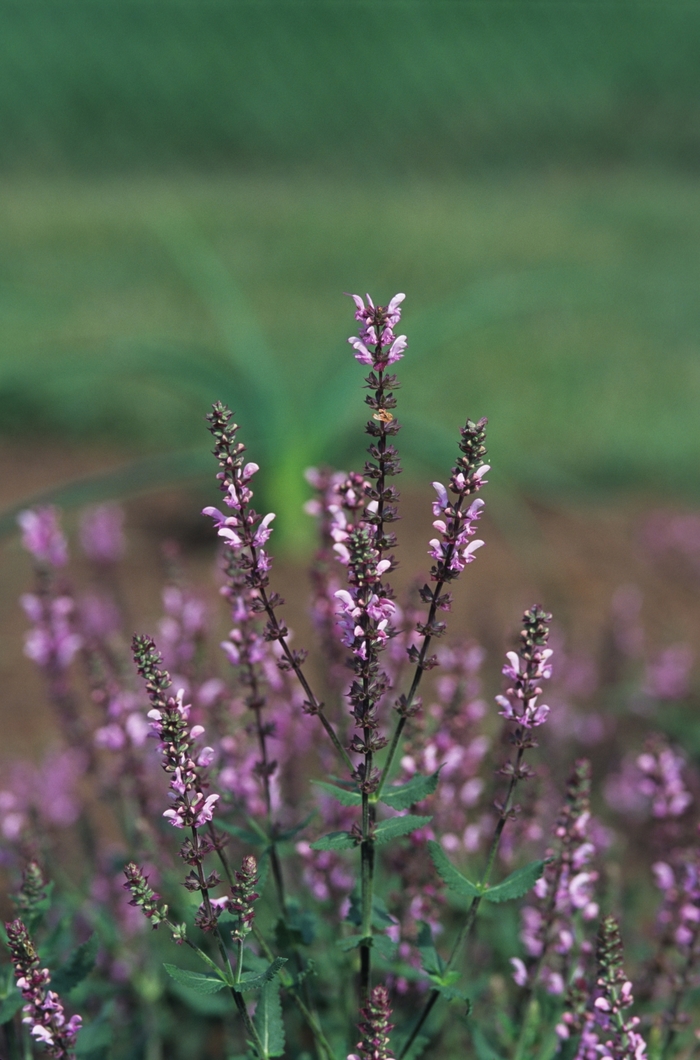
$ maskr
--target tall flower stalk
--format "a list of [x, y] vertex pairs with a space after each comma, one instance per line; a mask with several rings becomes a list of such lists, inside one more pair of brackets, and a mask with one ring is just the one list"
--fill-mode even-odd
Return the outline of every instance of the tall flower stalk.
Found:
[[[538, 746], [532, 730], [545, 722], [549, 712], [548, 705], [537, 703], [542, 691], [541, 682], [551, 677], [551, 651], [548, 647], [550, 615], [537, 605], [525, 611], [518, 652], [507, 652], [507, 662], [502, 671], [509, 682], [504, 694], [495, 698], [501, 709], [499, 713], [514, 727], [510, 739], [515, 749], [515, 758], [506, 762], [499, 772], [508, 780], [505, 798], [496, 804], [498, 818], [479, 887], [480, 892], [473, 897], [454, 944], [445, 968], [447, 974], [453, 969], [476, 920], [484, 890], [489, 884], [505, 825], [516, 813], [515, 798], [516, 790], [520, 782], [532, 776], [534, 772], [524, 760], [526, 751]], [[430, 994], [399, 1056], [400, 1060], [407, 1054], [439, 998], [440, 992], [436, 988]]]

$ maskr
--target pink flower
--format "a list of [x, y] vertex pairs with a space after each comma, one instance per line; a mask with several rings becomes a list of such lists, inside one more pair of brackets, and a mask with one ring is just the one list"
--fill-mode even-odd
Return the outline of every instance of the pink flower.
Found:
[[38, 562], [54, 568], [65, 566], [68, 558], [67, 543], [59, 527], [57, 509], [51, 505], [23, 511], [17, 516], [17, 521], [22, 531], [22, 542], [24, 547]]

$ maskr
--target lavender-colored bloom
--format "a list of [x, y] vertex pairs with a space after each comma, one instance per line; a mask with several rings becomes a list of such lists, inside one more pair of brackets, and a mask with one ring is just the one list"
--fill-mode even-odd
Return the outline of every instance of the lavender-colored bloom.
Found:
[[99, 564], [114, 564], [123, 558], [126, 543], [123, 530], [124, 514], [123, 509], [115, 504], [102, 504], [87, 509], [82, 516], [80, 526], [80, 539], [83, 550], [88, 558]]
[[49, 568], [59, 568], [67, 563], [68, 553], [66, 540], [59, 526], [59, 512], [54, 506], [45, 506], [26, 510], [18, 514], [17, 521], [22, 531], [22, 544], [38, 563]]
[[595, 886], [599, 875], [592, 865], [597, 852], [593, 836], [590, 802], [591, 771], [589, 762], [583, 758], [576, 765], [568, 783], [566, 801], [558, 816], [554, 831], [554, 842], [547, 852], [549, 860], [528, 901], [521, 911], [521, 939], [530, 960], [529, 968], [517, 966], [514, 978], [518, 985], [534, 985], [541, 979], [550, 993], [563, 993], [576, 951], [582, 944], [578, 916], [587, 922], [597, 917], [599, 908], [595, 898]]
[[66, 670], [83, 644], [83, 639], [73, 626], [74, 602], [72, 598], [66, 595], [55, 597], [40, 596], [28, 593], [21, 596], [20, 601], [27, 617], [35, 624], [25, 635], [24, 654], [43, 669]]
[[361, 1034], [361, 1041], [357, 1043], [358, 1053], [349, 1054], [347, 1060], [391, 1060], [392, 1053], [389, 1035], [394, 1026], [390, 1023], [391, 1009], [388, 992], [385, 986], [377, 986], [372, 989], [369, 1001], [361, 1010], [360, 1014], [362, 1018], [358, 1028]]
[[210, 822], [220, 796], [216, 793], [205, 796], [206, 782], [200, 771], [202, 767], [197, 764], [194, 743], [205, 731], [201, 725], [188, 726], [190, 705], [184, 705], [182, 692], [166, 698], [165, 693], [170, 684], [170, 676], [160, 669], [161, 660], [151, 638], [138, 636], [134, 638], [133, 650], [139, 672], [146, 680], [147, 690], [154, 706], [148, 713], [154, 734], [158, 737], [164, 771], [171, 775], [169, 794], [173, 805], [162, 814], [176, 828], [198, 828]]
[[606, 801], [617, 811], [641, 818], [649, 814], [658, 820], [666, 820], [681, 817], [692, 803], [692, 796], [686, 785], [683, 775], [685, 764], [682, 754], [669, 746], [665, 738], [654, 734], [647, 742], [643, 754], [625, 757], [619, 772], [609, 778], [605, 786]]
[[61, 998], [48, 988], [51, 981], [49, 970], [41, 967], [38, 955], [23, 920], [17, 919], [5, 925], [17, 986], [25, 1001], [22, 1022], [28, 1026], [33, 1039], [43, 1045], [49, 1055], [57, 1060], [73, 1060], [76, 1040], [82, 1021], [78, 1014], [67, 1020]]
[[546, 638], [537, 633], [538, 626], [544, 626], [552, 618], [536, 606], [525, 614], [525, 628], [521, 637], [521, 646], [519, 652], [507, 652], [508, 663], [501, 670], [510, 683], [504, 695], [496, 696], [496, 702], [503, 708], [498, 712], [507, 720], [512, 721], [526, 729], [531, 729], [544, 723], [549, 713], [549, 707], [538, 703], [538, 697], [542, 694], [541, 682], [550, 678], [552, 671], [550, 660], [553, 651], [546, 647]]
[[387, 367], [401, 359], [407, 347], [406, 335], [395, 336], [393, 329], [401, 317], [401, 305], [406, 295], [401, 293], [394, 296], [386, 307], [375, 305], [367, 294], [367, 307], [360, 296], [352, 294], [356, 307], [355, 318], [364, 324], [359, 336], [351, 336], [348, 341], [355, 351], [355, 357], [359, 363], [370, 366], [376, 371], [384, 371]]
[[688, 644], [679, 644], [668, 647], [647, 664], [644, 688], [644, 692], [653, 698], [669, 700], [682, 699], [689, 694], [690, 675], [694, 659], [694, 653]]
[[[646, 1042], [637, 1029], [640, 1022], [639, 1017], [626, 1015], [626, 1011], [633, 1003], [632, 985], [625, 975], [622, 965], [622, 946], [618, 924], [613, 917], [608, 916], [603, 919], [598, 936], [596, 985], [589, 998], [579, 1045], [575, 1060], [646, 1060]], [[580, 1019], [572, 1012], [565, 1012], [557, 1029], [561, 1038], [567, 1038]]]

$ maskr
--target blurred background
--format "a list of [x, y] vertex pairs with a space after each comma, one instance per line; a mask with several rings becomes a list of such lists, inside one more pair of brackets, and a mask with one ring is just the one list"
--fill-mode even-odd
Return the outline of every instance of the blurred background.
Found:
[[15, 511], [38, 497], [67, 505], [111, 498], [128, 499], [133, 592], [157, 613], [157, 540], [172, 535], [196, 556], [211, 554], [211, 539], [197, 512], [214, 487], [204, 415], [216, 398], [232, 405], [260, 472], [264, 503], [279, 512], [274, 544], [295, 601], [298, 564], [311, 547], [302, 470], [312, 463], [359, 466], [363, 445], [362, 375], [344, 339], [355, 330], [347, 291], [371, 292], [381, 302], [405, 290], [404, 328], [411, 344], [402, 365], [399, 413], [408, 515], [401, 527], [406, 571], [423, 566], [431, 519], [424, 484], [449, 468], [464, 417], [490, 417], [489, 534], [460, 617], [465, 630], [501, 647], [533, 593], [543, 596], [576, 644], [597, 645], [619, 587], [637, 586], [656, 647], [697, 641], [700, 467], [700, 297], [700, 7], [695, 3], [420, 0], [0, 0], [0, 470], [5, 539], [2, 676], [21, 702], [27, 678], [14, 676], [22, 638], [15, 597], [30, 575], [12, 531]]

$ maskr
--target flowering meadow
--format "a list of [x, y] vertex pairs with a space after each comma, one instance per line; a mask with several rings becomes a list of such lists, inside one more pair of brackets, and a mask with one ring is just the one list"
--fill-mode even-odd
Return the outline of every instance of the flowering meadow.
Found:
[[[173, 554], [157, 629], [144, 629], [124, 604], [119, 571], [126, 544], [121, 509], [107, 504], [84, 511], [77, 543], [95, 573], [95, 592], [78, 594], [71, 585], [68, 542], [54, 507], [28, 509], [19, 518], [23, 544], [33, 561], [35, 584], [20, 599], [27, 626], [24, 652], [41, 672], [62, 738], [40, 764], [5, 760], [0, 779], [0, 862], [7, 890], [0, 996], [1, 1060], [46, 1056], [98, 1060], [269, 1060], [411, 1060], [421, 1056], [483, 1060], [657, 1060], [700, 1056], [700, 861], [697, 770], [662, 719], [665, 705], [680, 724], [693, 656], [681, 645], [645, 660], [638, 600], [630, 588], [616, 594], [598, 675], [568, 652], [545, 601], [529, 601], [513, 643], [502, 641], [502, 687], [493, 702], [484, 694], [486, 653], [450, 622], [453, 595], [468, 591], [469, 568], [488, 544], [477, 532], [488, 494], [487, 419], [467, 419], [455, 441], [455, 463], [433, 487], [433, 538], [426, 542], [426, 568], [403, 599], [393, 589], [399, 513], [396, 366], [410, 346], [399, 328], [405, 295], [397, 294], [384, 306], [353, 294], [356, 328], [348, 343], [366, 375], [368, 458], [361, 471], [310, 468], [308, 515], [318, 525], [309, 603], [317, 641], [306, 650], [287, 627], [269, 544], [276, 515], [254, 509], [256, 465], [230, 409], [217, 403], [207, 416], [222, 505], [202, 512], [219, 544], [216, 573], [228, 633], [221, 642], [204, 598]], [[657, 549], [697, 542], [696, 524], [651, 527]]]

